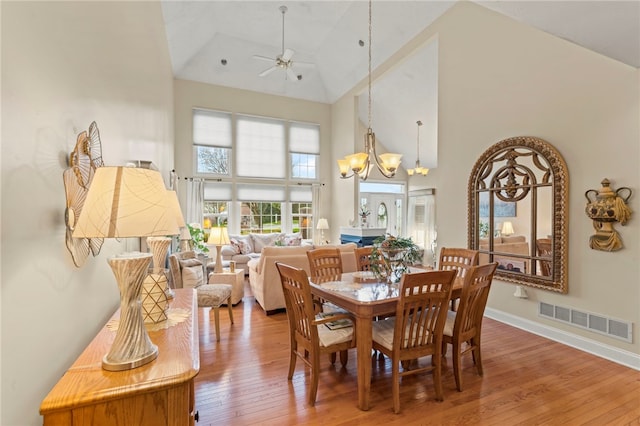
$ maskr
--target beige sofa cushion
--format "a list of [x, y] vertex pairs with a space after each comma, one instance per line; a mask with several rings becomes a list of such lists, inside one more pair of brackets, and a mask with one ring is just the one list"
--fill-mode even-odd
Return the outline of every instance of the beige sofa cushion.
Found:
[[[275, 263], [280, 262], [294, 267], [304, 269], [309, 275], [310, 271], [307, 252], [315, 247], [310, 245], [308, 246], [277, 246], [263, 247], [260, 259], [253, 259], [248, 263], [250, 287], [256, 300], [265, 311], [269, 313], [275, 310], [285, 308], [284, 297], [278, 271]], [[334, 245], [340, 250], [344, 272], [352, 272], [356, 270], [355, 253], [356, 243]]]
[[280, 233], [272, 233], [268, 234], [249, 234], [253, 242], [253, 249], [255, 253], [261, 253], [262, 249], [269, 246], [274, 246], [277, 240], [278, 241], [282, 239], [284, 234]]

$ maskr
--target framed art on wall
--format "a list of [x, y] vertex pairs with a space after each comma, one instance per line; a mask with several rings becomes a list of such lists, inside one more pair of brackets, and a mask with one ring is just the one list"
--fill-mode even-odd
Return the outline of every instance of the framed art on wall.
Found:
[[[516, 217], [516, 202], [507, 202], [494, 198], [494, 217]], [[481, 192], [479, 199], [479, 217], [484, 218], [489, 216], [489, 192]]]

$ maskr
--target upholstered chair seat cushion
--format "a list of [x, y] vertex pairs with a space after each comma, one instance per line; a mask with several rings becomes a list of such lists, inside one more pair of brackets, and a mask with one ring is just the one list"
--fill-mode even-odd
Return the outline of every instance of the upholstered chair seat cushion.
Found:
[[320, 345], [326, 347], [339, 343], [351, 341], [353, 337], [354, 328], [351, 326], [336, 329], [332, 329], [328, 328], [325, 324], [319, 324], [317, 329]]
[[444, 327], [443, 334], [444, 335], [449, 336], [453, 336], [453, 330], [456, 316], [456, 312], [454, 311], [448, 310], [447, 313], [447, 319]]
[[198, 287], [197, 290], [198, 307], [218, 307], [222, 304], [229, 301], [233, 286], [225, 284], [206, 284]]
[[[378, 342], [385, 347], [389, 349], [393, 349], [393, 344], [395, 324], [395, 317], [391, 317], [384, 320], [378, 321], [374, 321], [372, 325], [372, 336], [374, 340]], [[409, 338], [409, 326], [405, 330], [405, 343]], [[414, 330], [418, 329], [414, 325]], [[410, 319], [406, 322], [411, 323]]]

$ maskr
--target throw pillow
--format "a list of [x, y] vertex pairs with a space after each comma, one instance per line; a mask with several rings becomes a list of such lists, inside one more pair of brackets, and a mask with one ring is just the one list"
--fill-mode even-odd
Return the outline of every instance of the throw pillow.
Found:
[[283, 235], [279, 233], [271, 233], [269, 234], [250, 234], [253, 240], [254, 246], [254, 250], [256, 253], [260, 253], [264, 247], [271, 246], [275, 245], [275, 242]]
[[230, 240], [231, 244], [236, 250], [237, 254], [248, 254], [254, 252], [254, 248], [250, 236], [238, 235], [233, 235], [235, 236], [230, 236]]
[[179, 262], [182, 268], [189, 267], [198, 266], [202, 267], [202, 262], [199, 260], [195, 258], [191, 258], [187, 259], [179, 259]]
[[300, 233], [294, 233], [292, 234], [286, 234], [283, 239], [282, 241], [284, 246], [300, 246], [302, 242], [302, 237]]
[[183, 288], [196, 288], [204, 283], [204, 272], [201, 264], [197, 266], [183, 267], [182, 274]]

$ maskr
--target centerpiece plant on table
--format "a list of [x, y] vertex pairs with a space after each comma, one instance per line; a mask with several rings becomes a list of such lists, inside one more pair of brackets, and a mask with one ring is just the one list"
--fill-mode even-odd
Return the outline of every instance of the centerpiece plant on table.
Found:
[[396, 283], [400, 281], [402, 274], [406, 273], [411, 265], [422, 261], [422, 253], [419, 247], [413, 242], [411, 238], [396, 237], [390, 234], [386, 234], [374, 240], [373, 249], [371, 255], [371, 271], [380, 279], [382, 279], [389, 283]]

